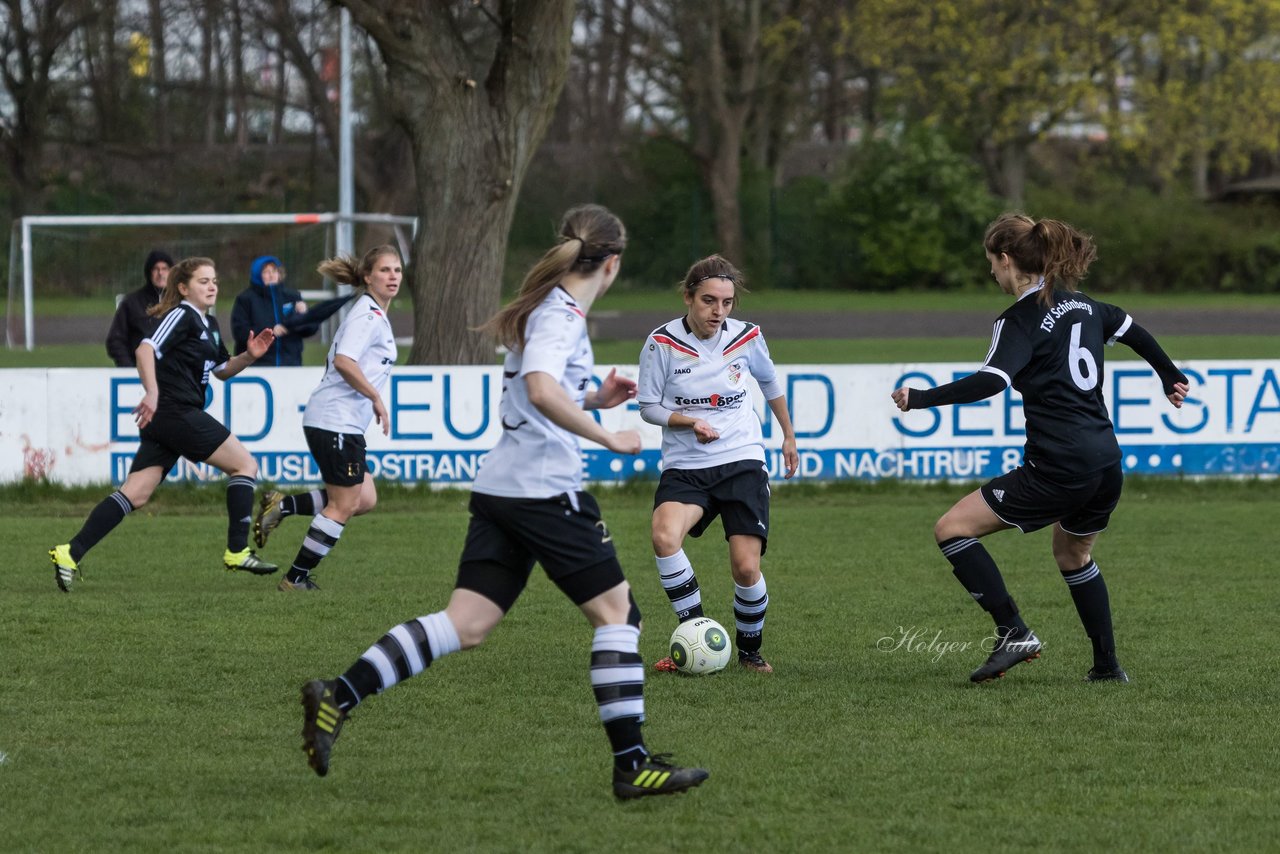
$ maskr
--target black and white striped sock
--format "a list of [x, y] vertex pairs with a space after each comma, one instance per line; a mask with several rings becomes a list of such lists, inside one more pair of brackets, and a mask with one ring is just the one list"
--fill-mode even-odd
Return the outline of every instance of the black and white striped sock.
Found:
[[400, 682], [420, 673], [436, 660], [461, 649], [461, 644], [455, 628], [443, 610], [395, 626], [365, 652], [338, 680], [336, 699], [341, 710], [348, 710], [373, 693], [380, 693]]
[[228, 520], [227, 549], [235, 554], [247, 548], [249, 531], [252, 518], [256, 485], [256, 478], [242, 475], [229, 477], [227, 482], [226, 501]]
[[86, 519], [81, 529], [70, 542], [70, 552], [73, 560], [78, 561], [90, 549], [106, 536], [134, 509], [129, 499], [117, 489], [97, 504]]
[[321, 514], [314, 517], [287, 576], [289, 581], [297, 581], [307, 576], [331, 550], [336, 544], [344, 530], [344, 525]]
[[1063, 580], [1067, 583], [1082, 624], [1093, 645], [1095, 667], [1115, 667], [1117, 663], [1108, 590], [1095, 561], [1091, 562], [1077, 570], [1062, 573]]
[[327, 505], [327, 493], [323, 488], [302, 493], [286, 495], [281, 501], [280, 510], [281, 516], [300, 515], [314, 516], [322, 510]]
[[644, 719], [644, 700], [643, 696], [644, 666], [638, 650], [639, 627], [624, 625], [604, 625], [596, 629], [592, 643], [590, 677], [601, 719], [611, 744], [616, 767], [631, 770], [642, 764], [647, 754], [641, 733], [641, 725]]
[[768, 603], [767, 585], [762, 573], [759, 579], [753, 586], [745, 587], [736, 584], [733, 604], [736, 627], [737, 648], [741, 652], [759, 652], [762, 644], [762, 635]]
[[656, 557], [656, 561], [661, 583], [680, 622], [693, 618], [703, 616], [700, 589], [695, 573], [685, 553], [682, 549], [667, 557]]

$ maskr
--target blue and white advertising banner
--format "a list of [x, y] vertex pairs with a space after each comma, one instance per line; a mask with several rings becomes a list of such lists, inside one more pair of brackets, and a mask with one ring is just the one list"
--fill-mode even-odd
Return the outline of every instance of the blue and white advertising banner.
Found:
[[[883, 365], [778, 365], [796, 430], [804, 480], [904, 478], [914, 480], [981, 480], [1019, 466], [1025, 437], [1020, 396], [1011, 391], [977, 403], [900, 414], [889, 394], [898, 386], [930, 387], [972, 373], [974, 365], [935, 363]], [[1143, 362], [1110, 362], [1103, 388], [1129, 472], [1160, 475], [1223, 476], [1280, 474], [1280, 361], [1207, 360], [1180, 365], [1193, 382], [1189, 398], [1180, 410], [1169, 405], [1152, 370]], [[0, 482], [40, 476], [64, 484], [123, 482], [137, 448], [138, 432], [131, 411], [143, 393], [136, 374], [122, 369], [15, 369], [0, 371]], [[389, 412], [389, 436], [373, 425], [367, 433], [370, 470], [381, 479], [442, 485], [469, 484], [501, 432], [497, 411], [502, 381], [501, 368], [406, 366], [395, 369], [383, 396]], [[208, 407], [259, 459], [261, 480], [285, 484], [316, 483], [320, 477], [304, 441], [300, 415], [321, 374], [321, 368], [250, 369], [227, 382], [211, 382]], [[584, 441], [582, 462], [588, 480], [599, 482], [656, 477], [660, 469], [660, 429], [642, 422], [633, 403], [595, 414], [606, 428], [640, 430], [645, 450], [637, 457], [622, 457]], [[779, 474], [781, 435], [755, 389], [772, 473]], [[182, 460], [170, 477], [210, 481], [222, 477], [215, 468]], [[619, 373], [635, 378], [635, 366], [618, 366]], [[597, 366], [597, 383], [611, 367]]]

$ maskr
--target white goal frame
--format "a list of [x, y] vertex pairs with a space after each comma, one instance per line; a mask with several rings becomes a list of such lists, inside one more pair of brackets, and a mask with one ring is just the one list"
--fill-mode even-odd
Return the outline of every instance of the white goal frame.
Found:
[[[25, 350], [32, 351], [35, 345], [34, 285], [35, 274], [33, 261], [32, 228], [42, 226], [85, 226], [108, 227], [232, 225], [303, 225], [354, 223], [389, 224], [393, 229], [405, 264], [410, 260], [413, 240], [417, 232], [419, 221], [417, 217], [370, 213], [343, 214], [331, 213], [106, 215], [42, 215], [22, 217], [14, 225], [10, 249], [10, 264], [14, 263], [13, 241], [19, 240], [22, 269]], [[15, 349], [10, 325], [6, 323], [6, 349]], [[10, 277], [8, 302], [12, 305], [12, 277]], [[338, 251], [350, 251], [339, 246]]]

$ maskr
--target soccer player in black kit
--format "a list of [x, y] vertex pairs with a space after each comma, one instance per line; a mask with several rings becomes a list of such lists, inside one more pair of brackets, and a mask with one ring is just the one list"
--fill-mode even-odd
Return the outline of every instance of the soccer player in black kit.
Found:
[[210, 313], [217, 299], [218, 285], [214, 263], [208, 258], [188, 258], [173, 267], [159, 303], [149, 311], [161, 320], [155, 330], [138, 345], [135, 356], [145, 395], [134, 411], [142, 439], [128, 475], [121, 487], [102, 500], [91, 512], [74, 538], [49, 550], [58, 588], [67, 593], [80, 572], [79, 563], [85, 553], [111, 532], [127, 515], [145, 504], [180, 457], [212, 465], [227, 474], [228, 538], [223, 560], [227, 571], [245, 571], [260, 575], [274, 573], [278, 567], [259, 558], [247, 545], [258, 468], [255, 458], [224, 425], [204, 411], [206, 390], [211, 374], [225, 380], [241, 372], [267, 351], [275, 337], [269, 327], [249, 337], [247, 352], [230, 357], [216, 320]]
[[1119, 500], [1123, 479], [1121, 453], [1103, 397], [1103, 346], [1119, 340], [1152, 365], [1172, 406], [1180, 408], [1189, 390], [1188, 380], [1151, 336], [1121, 309], [1072, 290], [1097, 255], [1092, 238], [1059, 221], [1005, 213], [989, 226], [983, 241], [993, 278], [1015, 301], [994, 323], [992, 343], [984, 364], [976, 373], [933, 389], [898, 388], [891, 396], [901, 411], [980, 401], [1012, 386], [1022, 394], [1027, 432], [1023, 466], [992, 480], [956, 503], [935, 525], [935, 538], [958, 580], [996, 623], [995, 645], [989, 659], [969, 677], [976, 683], [1001, 678], [1013, 665], [1039, 657], [1042, 641], [1025, 625], [995, 563], [978, 538], [1014, 526], [1025, 534], [1053, 524], [1052, 551], [1093, 648], [1093, 664], [1086, 681], [1129, 681], [1116, 656], [1108, 592], [1091, 550]]

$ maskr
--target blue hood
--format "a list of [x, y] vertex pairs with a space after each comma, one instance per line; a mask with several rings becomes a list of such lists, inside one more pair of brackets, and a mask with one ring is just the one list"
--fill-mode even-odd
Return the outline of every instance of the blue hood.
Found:
[[260, 256], [251, 263], [250, 284], [263, 288], [263, 282], [261, 276], [262, 271], [265, 266], [269, 264], [273, 264], [283, 271], [284, 267], [282, 263], [276, 256]]

